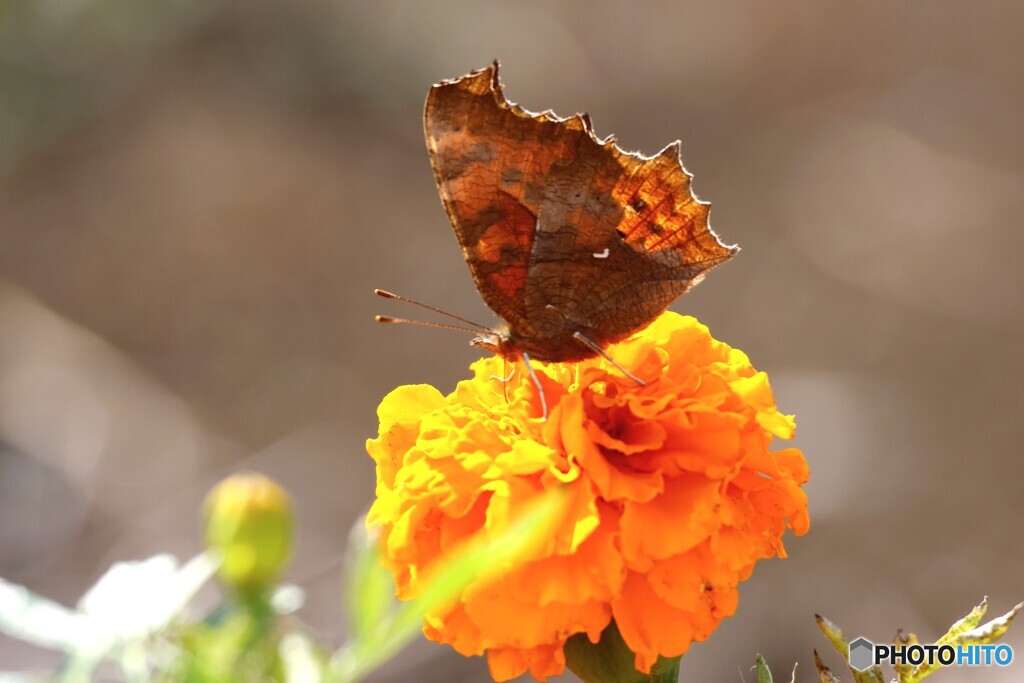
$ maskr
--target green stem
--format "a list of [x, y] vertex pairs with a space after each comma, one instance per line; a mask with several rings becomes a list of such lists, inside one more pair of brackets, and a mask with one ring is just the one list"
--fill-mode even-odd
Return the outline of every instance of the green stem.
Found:
[[577, 634], [567, 641], [564, 649], [568, 668], [585, 683], [678, 683], [680, 657], [668, 658], [660, 657], [653, 666], [649, 674], [639, 673], [634, 667], [635, 656], [625, 643], [614, 621], [602, 632], [598, 644], [591, 643], [584, 633]]

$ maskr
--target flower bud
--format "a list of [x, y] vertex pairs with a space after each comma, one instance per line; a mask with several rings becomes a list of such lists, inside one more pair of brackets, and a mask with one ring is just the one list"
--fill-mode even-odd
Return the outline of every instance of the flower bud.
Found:
[[290, 559], [293, 545], [293, 521], [292, 502], [287, 492], [271, 479], [259, 474], [236, 474], [222, 481], [208, 494], [204, 508], [205, 545], [221, 557], [220, 575], [223, 581], [243, 592], [253, 592], [272, 586]]

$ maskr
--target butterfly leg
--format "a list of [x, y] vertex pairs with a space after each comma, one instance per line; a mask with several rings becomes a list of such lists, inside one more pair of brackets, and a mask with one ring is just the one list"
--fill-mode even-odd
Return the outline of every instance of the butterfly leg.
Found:
[[522, 356], [528, 372], [539, 393], [542, 408], [543, 420], [546, 421], [548, 416], [548, 409], [544, 390], [535, 371], [531, 365], [529, 355], [524, 352]]
[[573, 337], [598, 353], [617, 368], [625, 375], [643, 387], [647, 383], [637, 377], [627, 370], [607, 353], [597, 344], [578, 331], [573, 334]]
[[[505, 402], [508, 403], [509, 400], [508, 395], [508, 383], [512, 378], [515, 372], [515, 365], [513, 365], [512, 369], [507, 376], [503, 377], [491, 374], [490, 379], [500, 382], [503, 386], [503, 394]], [[506, 358], [502, 355], [502, 360], [503, 368], [507, 367], [506, 362]]]
[[490, 379], [503, 383], [508, 383], [514, 375], [515, 371], [514, 365], [512, 369], [506, 377], [501, 377], [497, 375], [491, 375]]

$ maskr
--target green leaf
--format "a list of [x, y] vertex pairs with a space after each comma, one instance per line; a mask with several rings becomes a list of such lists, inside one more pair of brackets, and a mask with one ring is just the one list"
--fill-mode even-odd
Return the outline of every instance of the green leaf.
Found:
[[978, 644], [991, 644], [999, 640], [1011, 626], [1015, 617], [1024, 607], [1024, 603], [1019, 603], [1007, 613], [985, 624], [970, 630], [959, 633], [955, 640], [957, 644], [973, 645]]
[[375, 533], [369, 533], [364, 521], [360, 518], [350, 530], [346, 555], [347, 594], [349, 602], [348, 614], [350, 639], [359, 640], [368, 638], [382, 621], [386, 620], [396, 604], [395, 590], [391, 575], [382, 565]]
[[661, 657], [653, 665], [649, 674], [640, 673], [635, 668], [635, 655], [625, 643], [616, 624], [613, 620], [602, 632], [598, 643], [592, 643], [585, 633], [578, 633], [569, 638], [565, 645], [564, 651], [568, 668], [585, 683], [674, 683], [678, 682], [680, 657], [667, 658]]
[[[843, 658], [845, 662], [849, 665], [849, 643], [838, 626], [826, 618], [820, 615], [815, 615], [817, 624], [834, 648]], [[886, 683], [880, 668], [876, 666], [862, 672], [848, 667], [856, 683]]]
[[758, 683], [773, 683], [772, 675], [762, 655], [758, 654], [755, 657], [755, 665], [758, 675]]
[[[999, 640], [1011, 626], [1015, 617], [1024, 607], [1024, 603], [1019, 604], [1007, 613], [990, 621], [983, 625], [979, 625], [987, 609], [987, 597], [966, 616], [952, 625], [947, 633], [938, 640], [937, 644], [947, 644], [954, 647], [992, 644]], [[900, 671], [899, 683], [917, 683], [943, 667], [936, 662], [930, 665], [923, 664], [908, 671]]]
[[820, 683], [841, 683], [840, 679], [823, 663], [817, 650], [813, 650], [815, 667]]
[[[906, 681], [915, 669], [914, 665], [907, 663], [892, 663], [891, 665], [897, 676], [897, 681]], [[919, 643], [917, 636], [913, 633], [906, 634], [900, 629], [893, 640], [893, 645], [915, 645]]]
[[945, 635], [940, 638], [937, 642], [939, 644], [949, 643], [960, 634], [975, 628], [981, 624], [981, 620], [988, 609], [987, 595], [978, 606], [973, 608], [971, 612], [963, 618], [954, 623]]
[[820, 615], [815, 615], [816, 622], [819, 628], [830, 642], [835, 650], [841, 654], [845, 659], [848, 655], [848, 649], [849, 645], [838, 626], [826, 618]]
[[177, 668], [171, 680], [192, 683], [225, 683], [229, 681], [285, 681], [285, 663], [281, 655], [288, 652], [281, 647], [281, 637], [275, 615], [268, 605], [242, 601], [231, 601], [219, 607], [215, 618], [188, 625], [179, 635], [178, 641], [182, 654], [174, 661]]

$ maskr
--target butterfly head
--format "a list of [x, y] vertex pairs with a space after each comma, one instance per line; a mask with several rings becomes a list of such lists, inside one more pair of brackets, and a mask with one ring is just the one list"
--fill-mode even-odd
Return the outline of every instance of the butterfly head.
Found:
[[489, 350], [497, 355], [505, 357], [511, 355], [514, 351], [514, 344], [508, 332], [504, 330], [490, 330], [479, 335], [470, 341], [471, 345], [483, 348]]

